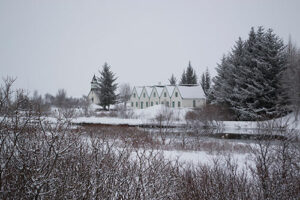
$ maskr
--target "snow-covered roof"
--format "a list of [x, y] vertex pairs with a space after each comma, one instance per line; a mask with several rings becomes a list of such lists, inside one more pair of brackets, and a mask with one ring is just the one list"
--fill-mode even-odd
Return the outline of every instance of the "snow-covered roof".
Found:
[[[198, 86], [177, 86], [182, 97], [183, 98], [205, 98], [205, 95], [203, 91], [202, 87], [197, 85]], [[135, 87], [137, 94], [138, 97], [141, 97], [143, 89], [144, 88], [149, 96], [150, 96], [152, 91], [155, 88], [157, 90], [158, 96], [161, 96], [163, 90], [165, 87], [171, 97], [175, 88], [175, 86], [167, 86], [161, 87], [155, 86], [151, 87], [153, 86], [140, 87], [142, 86], [139, 87]]]
[[205, 98], [205, 95], [201, 86], [178, 86], [179, 91], [183, 99], [184, 98]]

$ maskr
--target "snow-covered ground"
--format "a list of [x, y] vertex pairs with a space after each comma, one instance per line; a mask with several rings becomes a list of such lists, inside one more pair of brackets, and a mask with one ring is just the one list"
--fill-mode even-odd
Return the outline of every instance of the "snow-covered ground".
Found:
[[[134, 109], [128, 110], [133, 113], [131, 118], [127, 119], [114, 117], [80, 117], [73, 119], [73, 123], [84, 123], [101, 124], [124, 125], [136, 125], [149, 124], [158, 123], [154, 121], [156, 117], [159, 113], [168, 112], [172, 112], [173, 116], [172, 125], [182, 126], [186, 124], [185, 116], [187, 112], [193, 110], [189, 108], [167, 108], [162, 105], [155, 105], [157, 106], [150, 107], [143, 109]], [[262, 122], [244, 121], [222, 121], [217, 123], [222, 127], [222, 133], [241, 133], [248, 134], [257, 133], [257, 128], [263, 124], [272, 124], [272, 127], [284, 128], [288, 125], [288, 129], [294, 129], [300, 131], [300, 122], [295, 120], [294, 114], [293, 113], [281, 118], [274, 120]], [[300, 119], [300, 116], [297, 118]]]

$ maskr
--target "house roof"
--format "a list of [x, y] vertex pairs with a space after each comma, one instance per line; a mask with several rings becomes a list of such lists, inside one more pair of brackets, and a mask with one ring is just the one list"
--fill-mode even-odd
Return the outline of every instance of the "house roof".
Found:
[[183, 98], [205, 98], [205, 95], [201, 86], [177, 86], [182, 97]]

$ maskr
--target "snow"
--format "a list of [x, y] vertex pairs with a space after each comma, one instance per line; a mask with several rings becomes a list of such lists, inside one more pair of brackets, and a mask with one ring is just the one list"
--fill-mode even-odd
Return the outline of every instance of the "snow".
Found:
[[183, 99], [184, 98], [206, 98], [202, 88], [201, 86], [191, 86], [193, 87], [185, 86], [178, 86], [179, 91]]
[[[193, 165], [204, 164], [208, 165], [213, 166], [213, 164], [214, 160], [219, 159], [223, 159], [223, 161], [225, 160], [227, 155], [225, 153], [224, 155], [220, 154], [212, 154], [208, 152], [204, 151], [169, 151], [163, 150], [163, 154], [165, 158], [170, 160], [171, 161], [178, 159], [179, 162], [187, 165], [191, 164]], [[254, 165], [253, 161], [250, 158], [250, 154], [245, 154], [233, 153], [228, 155], [232, 156], [233, 161], [237, 163], [238, 165], [238, 169], [241, 170], [245, 169], [250, 165]]]
[[140, 125], [148, 123], [147, 120], [137, 119], [126, 119], [111, 117], [77, 117], [79, 118], [75, 118], [71, 121], [74, 123], [82, 123], [99, 124], [103, 124], [120, 125]]

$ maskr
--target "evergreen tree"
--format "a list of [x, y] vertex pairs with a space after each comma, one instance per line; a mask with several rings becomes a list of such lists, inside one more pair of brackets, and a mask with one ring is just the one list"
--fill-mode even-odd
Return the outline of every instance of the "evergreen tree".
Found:
[[195, 70], [192, 68], [190, 60], [187, 68], [188, 69], [184, 70], [184, 71], [181, 78], [180, 84], [197, 84], [197, 76]]
[[280, 116], [286, 112], [285, 106], [286, 104], [284, 93], [281, 88], [280, 82], [285, 66], [286, 59], [285, 58], [283, 42], [274, 34], [272, 30], [265, 31], [262, 27], [259, 27], [256, 32], [252, 27], [248, 39], [244, 43], [240, 38], [236, 43], [231, 53], [227, 56], [223, 58], [221, 63], [217, 69], [218, 75], [214, 78], [213, 98], [216, 103], [227, 105], [233, 110], [236, 115], [236, 118], [243, 120], [255, 120]]
[[170, 79], [169, 78], [170, 85], [176, 85], [177, 80], [173, 74], [172, 75]]
[[108, 107], [108, 111], [110, 105], [115, 103], [116, 99], [116, 95], [115, 92], [117, 88], [117, 84], [115, 82], [117, 78], [115, 78], [115, 74], [110, 70], [110, 66], [105, 62], [103, 66], [102, 71], [99, 71], [100, 75], [100, 79], [99, 77], [98, 80], [100, 91], [99, 100], [100, 98], [100, 105], [106, 110]]
[[184, 70], [181, 77], [180, 84], [182, 85], [187, 84], [187, 80], [185, 70]]
[[186, 81], [187, 83], [185, 84], [197, 84], [197, 76], [195, 71], [192, 67], [191, 64], [190, 60], [187, 68], [186, 71]]
[[211, 80], [210, 75], [208, 69], [208, 67], [205, 72], [205, 73], [202, 74], [200, 84], [204, 92], [204, 93], [208, 98], [209, 94], [211, 84]]

